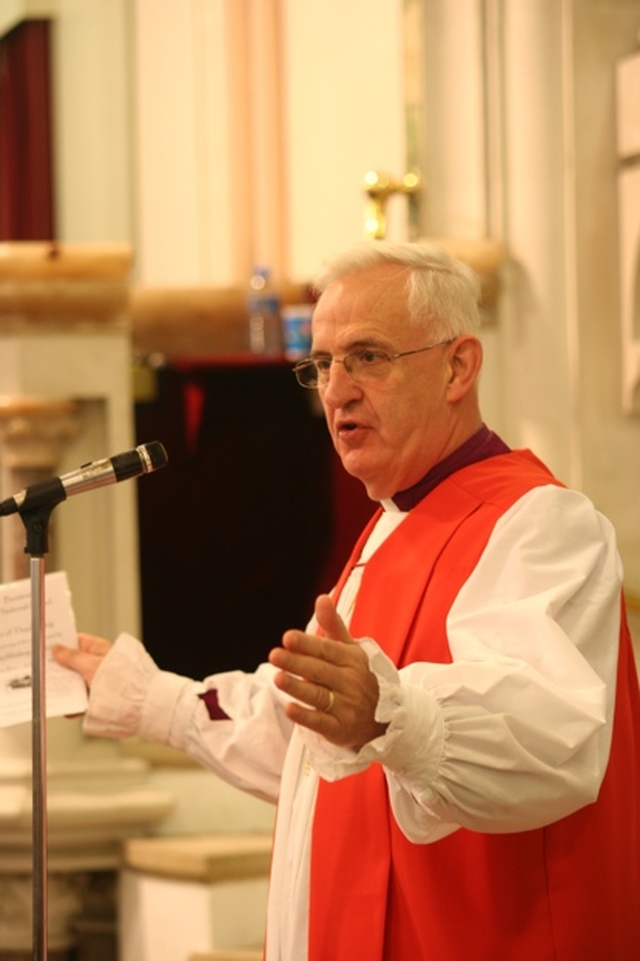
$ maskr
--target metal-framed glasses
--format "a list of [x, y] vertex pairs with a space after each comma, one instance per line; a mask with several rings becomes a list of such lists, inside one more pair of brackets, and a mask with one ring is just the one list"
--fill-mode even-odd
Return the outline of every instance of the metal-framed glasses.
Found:
[[328, 383], [331, 365], [337, 363], [343, 364], [346, 371], [356, 382], [365, 382], [384, 379], [389, 373], [394, 362], [400, 358], [431, 350], [437, 347], [450, 344], [451, 339], [415, 349], [391, 354], [376, 348], [362, 348], [351, 352], [341, 359], [320, 356], [316, 358], [307, 358], [295, 364], [293, 371], [299, 384], [304, 388], [315, 389]]

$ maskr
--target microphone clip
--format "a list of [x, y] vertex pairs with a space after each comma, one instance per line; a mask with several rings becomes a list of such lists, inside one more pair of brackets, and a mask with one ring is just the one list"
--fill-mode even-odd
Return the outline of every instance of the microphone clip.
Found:
[[52, 511], [65, 497], [64, 492], [56, 499], [50, 499], [45, 503], [29, 507], [25, 504], [19, 509], [18, 513], [26, 531], [26, 541], [24, 552], [32, 557], [42, 558], [49, 550], [49, 522]]

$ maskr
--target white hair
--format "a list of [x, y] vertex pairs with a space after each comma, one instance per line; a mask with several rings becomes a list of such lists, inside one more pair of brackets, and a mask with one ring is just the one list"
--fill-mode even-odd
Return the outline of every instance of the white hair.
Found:
[[396, 243], [385, 241], [364, 241], [327, 258], [314, 280], [314, 287], [320, 295], [332, 283], [348, 275], [384, 264], [395, 264], [408, 269], [407, 305], [410, 322], [426, 326], [434, 337], [446, 340], [465, 334], [477, 334], [480, 324], [478, 306], [480, 285], [478, 277], [470, 267], [452, 257], [439, 246], [421, 243]]

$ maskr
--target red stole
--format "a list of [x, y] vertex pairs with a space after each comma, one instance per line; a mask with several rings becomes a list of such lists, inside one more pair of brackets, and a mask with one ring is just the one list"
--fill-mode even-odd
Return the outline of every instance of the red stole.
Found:
[[[412, 845], [397, 828], [389, 807], [384, 773], [379, 765], [333, 784], [321, 780], [314, 819], [311, 872], [309, 961], [497, 961], [627, 961], [640, 944], [640, 749], [638, 685], [626, 625], [623, 621], [613, 744], [608, 768], [598, 802], [541, 830], [493, 836], [463, 829], [431, 845]], [[373, 636], [398, 666], [420, 660], [451, 662], [444, 621], [456, 595], [473, 570], [499, 517], [526, 491], [543, 484], [556, 483], [543, 465], [527, 452], [515, 452], [466, 467], [442, 483], [417, 506], [367, 563], [351, 624], [353, 636]], [[359, 541], [338, 587], [342, 586], [375, 519]]]

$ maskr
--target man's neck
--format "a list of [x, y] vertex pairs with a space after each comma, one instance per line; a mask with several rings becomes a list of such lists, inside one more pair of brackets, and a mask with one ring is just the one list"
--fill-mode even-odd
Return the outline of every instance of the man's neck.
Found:
[[483, 424], [480, 429], [454, 451], [428, 471], [426, 475], [409, 488], [394, 494], [391, 500], [397, 509], [404, 511], [410, 510], [440, 483], [453, 473], [473, 463], [501, 454], [508, 453], [510, 449], [499, 437]]

